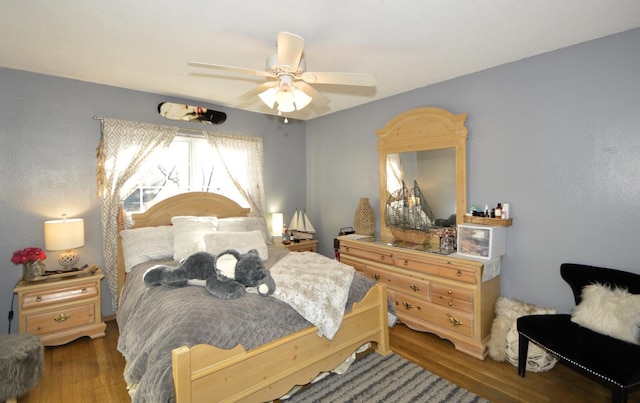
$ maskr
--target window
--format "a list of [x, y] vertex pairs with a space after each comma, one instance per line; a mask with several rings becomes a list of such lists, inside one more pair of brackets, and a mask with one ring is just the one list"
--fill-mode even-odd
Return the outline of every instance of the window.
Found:
[[[244, 207], [249, 207], [249, 204], [236, 188], [222, 163], [215, 156], [216, 154], [205, 139], [180, 136], [176, 136], [169, 148], [148, 164], [134, 180], [140, 185], [124, 200], [124, 210], [130, 213], [144, 211], [154, 204], [169, 197], [182, 193], [193, 191], [214, 192], [225, 196], [235, 201]], [[229, 169], [236, 173], [247, 169], [249, 163], [240, 155], [232, 159], [235, 163]]]

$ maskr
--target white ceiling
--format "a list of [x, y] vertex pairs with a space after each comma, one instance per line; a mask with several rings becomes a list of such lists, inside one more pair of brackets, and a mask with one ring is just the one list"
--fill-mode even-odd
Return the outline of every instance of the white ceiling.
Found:
[[640, 27], [640, 1], [636, 0], [346, 0], [297, 1], [293, 0], [192, 0], [188, 2], [157, 0], [64, 0], [3, 0], [0, 4], [0, 66], [189, 99], [204, 105], [215, 104], [274, 114], [255, 97], [250, 102], [239, 100], [240, 96], [264, 82], [264, 78], [229, 72], [188, 67], [187, 62], [196, 61], [263, 70], [266, 57], [274, 53], [277, 32], [286, 31], [303, 36], [307, 71], [371, 72], [377, 76], [378, 84], [374, 88], [322, 85], [313, 86], [332, 101], [326, 108], [311, 106], [288, 116], [306, 120], [460, 76], [586, 41]]

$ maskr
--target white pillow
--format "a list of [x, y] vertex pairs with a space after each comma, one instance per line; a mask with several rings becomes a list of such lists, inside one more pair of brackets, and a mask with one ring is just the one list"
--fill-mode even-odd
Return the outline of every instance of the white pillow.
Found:
[[125, 272], [129, 273], [134, 266], [152, 260], [171, 258], [173, 255], [173, 228], [170, 226], [160, 226], [158, 227], [148, 227], [132, 229], [128, 229], [121, 231], [123, 255], [124, 256]]
[[582, 301], [574, 310], [571, 320], [579, 325], [600, 333], [635, 344], [640, 344], [640, 294], [630, 294], [627, 289], [613, 288], [599, 284], [593, 284], [584, 287], [582, 291]]
[[204, 238], [207, 252], [217, 255], [227, 249], [234, 249], [243, 254], [252, 249], [256, 249], [262, 260], [268, 260], [268, 247], [264, 240], [262, 232], [258, 230], [253, 231], [239, 232], [217, 232], [206, 234]]
[[227, 218], [220, 218], [218, 221], [218, 231], [225, 232], [245, 232], [249, 230], [247, 225], [248, 221], [248, 217], [229, 217]]
[[218, 219], [218, 231], [225, 232], [238, 232], [259, 230], [263, 233], [264, 239], [267, 244], [271, 243], [271, 236], [268, 230], [266, 221], [264, 217], [230, 217]]
[[173, 226], [173, 256], [174, 260], [179, 261], [197, 252], [205, 251], [206, 248], [204, 240], [204, 235], [216, 232], [218, 221], [217, 217], [178, 216], [171, 218]]

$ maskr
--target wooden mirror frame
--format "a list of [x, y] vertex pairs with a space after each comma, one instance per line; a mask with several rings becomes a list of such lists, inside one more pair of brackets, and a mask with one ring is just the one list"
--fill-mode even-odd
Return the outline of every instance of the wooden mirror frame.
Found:
[[384, 221], [386, 201], [389, 196], [387, 189], [386, 166], [387, 154], [410, 152], [448, 148], [455, 148], [456, 168], [456, 219], [458, 224], [462, 223], [467, 204], [466, 191], [466, 151], [467, 129], [464, 124], [467, 118], [467, 114], [459, 114], [455, 115], [443, 109], [430, 107], [411, 109], [399, 115], [388, 122], [386, 126], [376, 132], [378, 139], [377, 147], [379, 152], [380, 202], [380, 234], [381, 238], [391, 237], [391, 233]]

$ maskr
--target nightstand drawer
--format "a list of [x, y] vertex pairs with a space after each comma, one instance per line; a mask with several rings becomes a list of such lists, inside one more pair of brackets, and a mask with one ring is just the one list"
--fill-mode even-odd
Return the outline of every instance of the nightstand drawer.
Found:
[[26, 318], [26, 331], [38, 335], [56, 332], [62, 330], [96, 322], [95, 321], [95, 312], [96, 308], [94, 304], [88, 304], [77, 306], [66, 309], [56, 310], [44, 313], [29, 315]]
[[78, 300], [85, 298], [94, 297], [98, 295], [97, 287], [95, 282], [90, 283], [80, 284], [67, 287], [63, 287], [56, 289], [41, 290], [37, 292], [25, 292], [22, 307], [24, 309], [34, 308], [62, 302]]

